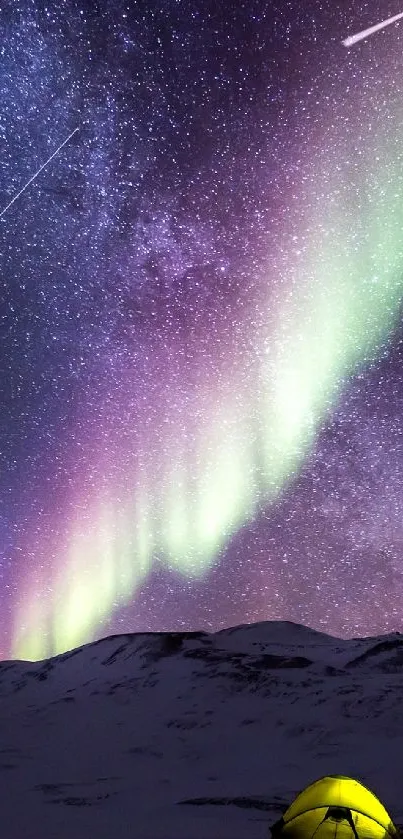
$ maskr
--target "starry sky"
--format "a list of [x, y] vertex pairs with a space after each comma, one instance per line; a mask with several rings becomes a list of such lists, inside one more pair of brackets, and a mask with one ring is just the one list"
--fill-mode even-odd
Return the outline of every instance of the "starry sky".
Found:
[[341, 40], [403, 10], [398, 0], [312, 0], [14, 0], [0, 9], [0, 212], [77, 127], [70, 139], [0, 218], [0, 658], [42, 659], [113, 633], [220, 628], [263, 620], [292, 620], [344, 638], [403, 630], [403, 325], [403, 27], [399, 22], [346, 50]]

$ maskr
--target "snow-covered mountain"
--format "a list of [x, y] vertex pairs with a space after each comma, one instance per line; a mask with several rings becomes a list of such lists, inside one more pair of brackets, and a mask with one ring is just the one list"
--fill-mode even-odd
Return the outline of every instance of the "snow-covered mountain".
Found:
[[403, 636], [397, 633], [373, 638], [340, 640], [290, 622], [267, 622], [230, 628], [211, 635], [203, 632], [115, 635], [42, 662], [0, 662], [0, 769], [2, 810], [0, 832], [2, 839], [250, 839], [267, 838], [269, 826], [303, 787], [324, 774], [346, 774], [361, 780], [379, 796], [397, 824], [403, 824]]

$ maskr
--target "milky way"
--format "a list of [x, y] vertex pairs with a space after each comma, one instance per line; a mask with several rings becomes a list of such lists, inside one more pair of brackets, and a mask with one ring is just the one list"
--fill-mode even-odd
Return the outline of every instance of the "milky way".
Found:
[[1, 217], [1, 382], [0, 657], [40, 659], [115, 632], [208, 629], [261, 620], [293, 620], [345, 638], [401, 629], [403, 603], [401, 305], [403, 291], [402, 58], [400, 25], [389, 27], [346, 51], [341, 42], [348, 32], [364, 31], [383, 16], [379, 3], [355, 5], [353, 15], [346, 2], [173, 2], [76, 2], [39, 4], [25, 0], [2, 9], [0, 207], [5, 207], [68, 136], [79, 129]]

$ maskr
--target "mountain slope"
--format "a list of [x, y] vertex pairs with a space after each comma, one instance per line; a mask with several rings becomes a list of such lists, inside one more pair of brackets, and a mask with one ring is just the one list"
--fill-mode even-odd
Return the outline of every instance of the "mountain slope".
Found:
[[403, 702], [403, 637], [397, 633], [377, 638], [340, 640], [289, 622], [267, 622], [223, 630], [216, 633], [154, 633], [113, 636], [41, 662], [0, 662], [0, 692], [1, 722], [0, 750], [4, 835], [8, 839], [124, 839], [261, 838], [299, 790], [326, 772], [356, 776], [380, 796], [395, 822], [403, 822]]

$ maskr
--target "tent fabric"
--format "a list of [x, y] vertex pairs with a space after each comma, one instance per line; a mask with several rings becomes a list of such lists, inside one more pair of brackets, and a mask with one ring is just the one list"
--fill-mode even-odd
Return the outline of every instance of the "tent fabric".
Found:
[[333, 775], [323, 777], [310, 785], [299, 794], [282, 817], [271, 829], [273, 839], [286, 839], [329, 839], [399, 839], [399, 833], [386, 810], [377, 797], [361, 783], [345, 776]]

